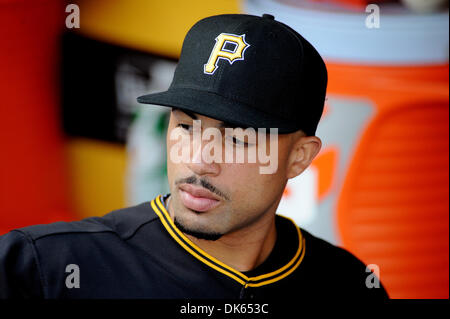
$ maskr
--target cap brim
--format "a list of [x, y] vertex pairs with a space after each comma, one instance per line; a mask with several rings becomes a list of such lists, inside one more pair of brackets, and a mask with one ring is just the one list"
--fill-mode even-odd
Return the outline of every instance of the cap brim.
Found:
[[163, 92], [145, 95], [138, 97], [137, 102], [145, 104], [152, 104], [178, 108], [186, 110], [218, 120], [245, 128], [249, 127], [256, 128], [278, 128], [278, 133], [283, 134], [295, 132], [300, 129], [297, 125], [290, 124], [284, 119], [273, 117], [245, 104], [231, 100], [214, 93], [188, 88], [176, 88]]

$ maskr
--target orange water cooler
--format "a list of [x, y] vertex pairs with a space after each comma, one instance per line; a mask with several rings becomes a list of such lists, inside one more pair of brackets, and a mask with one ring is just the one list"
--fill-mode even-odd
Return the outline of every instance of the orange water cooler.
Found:
[[326, 62], [329, 74], [326, 108], [316, 135], [323, 140], [323, 148], [310, 169], [301, 176], [290, 180], [278, 212], [291, 217], [299, 224], [314, 234], [349, 250], [366, 263], [378, 267], [379, 275], [391, 298], [449, 298], [449, 116], [448, 11], [425, 15], [415, 14], [397, 4], [380, 5], [380, 16], [376, 26], [363, 8], [359, 13], [337, 5], [306, 1], [261, 1], [247, 0], [244, 11], [254, 14], [271, 13], [278, 20], [288, 24], [298, 31], [316, 47]]

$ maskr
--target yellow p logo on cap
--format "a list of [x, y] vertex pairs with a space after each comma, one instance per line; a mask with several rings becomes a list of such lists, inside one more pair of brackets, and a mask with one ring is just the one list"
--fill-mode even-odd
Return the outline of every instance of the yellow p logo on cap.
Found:
[[[213, 74], [218, 67], [217, 63], [219, 59], [223, 59], [228, 60], [230, 64], [238, 60], [244, 60], [244, 51], [250, 46], [245, 40], [245, 34], [241, 35], [238, 35], [226, 33], [222, 33], [216, 37], [216, 43], [210, 55], [208, 62], [204, 66], [204, 74]], [[225, 49], [225, 45], [229, 43], [236, 45], [233, 51]]]

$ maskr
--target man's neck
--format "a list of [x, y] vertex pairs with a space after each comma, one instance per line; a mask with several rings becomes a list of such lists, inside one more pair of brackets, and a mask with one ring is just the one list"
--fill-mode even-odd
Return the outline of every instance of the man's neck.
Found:
[[274, 247], [277, 235], [275, 224], [275, 212], [278, 202], [275, 207], [267, 212], [256, 221], [250, 225], [234, 232], [224, 235], [219, 239], [215, 241], [200, 239], [190, 235], [185, 234], [190, 240], [210, 255], [229, 266], [239, 271], [243, 272], [251, 270], [255, 268], [265, 261]]

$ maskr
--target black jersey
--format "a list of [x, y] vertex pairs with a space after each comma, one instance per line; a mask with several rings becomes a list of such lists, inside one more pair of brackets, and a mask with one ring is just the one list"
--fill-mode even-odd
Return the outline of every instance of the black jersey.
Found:
[[60, 222], [44, 225], [36, 225], [14, 230], [0, 237], [0, 298], [24, 297], [29, 298], [119, 298], [123, 299], [146, 298], [168, 299], [177, 298], [271, 299], [290, 298], [316, 298], [384, 300], [388, 297], [382, 285], [370, 288], [366, 284], [368, 273], [364, 264], [349, 252], [314, 236], [297, 226], [290, 219], [276, 215], [277, 239], [274, 248], [265, 262], [249, 272], [241, 272], [223, 263], [202, 250], [191, 241], [175, 226], [162, 201], [162, 195], [149, 202], [115, 211], [101, 217], [93, 217], [73, 222]]

